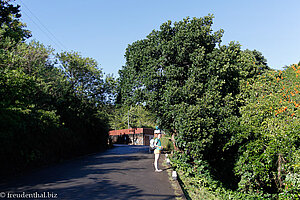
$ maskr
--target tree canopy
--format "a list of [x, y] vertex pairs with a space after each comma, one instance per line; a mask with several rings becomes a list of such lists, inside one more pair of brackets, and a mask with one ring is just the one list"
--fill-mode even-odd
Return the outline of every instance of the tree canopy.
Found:
[[19, 21], [21, 15], [20, 10], [20, 6], [18, 5], [15, 6], [9, 3], [10, 1], [11, 0], [6, 1], [2, 0], [0, 2], [0, 25], [1, 29], [0, 34], [0, 39], [5, 40], [3, 39], [8, 39], [12, 40], [16, 42], [23, 41], [27, 38], [31, 37], [31, 32], [25, 29], [25, 25]]
[[[19, 6], [15, 6], [6, 1], [0, 0], [0, 106], [0, 144], [1, 148], [0, 159], [0, 176], [21, 171], [32, 167], [59, 161], [63, 159], [87, 153], [106, 149], [108, 136], [108, 117], [104, 106], [106, 97], [103, 76], [94, 59], [82, 57], [79, 53], [71, 52], [63, 52], [58, 55], [53, 55], [54, 50], [36, 41], [24, 42], [31, 34], [19, 20], [20, 16]], [[58, 67], [55, 60], [59, 60], [62, 64], [62, 68]]]
[[159, 119], [161, 127], [177, 134], [177, 145], [194, 159], [199, 158], [204, 155], [212, 155], [209, 149], [223, 137], [224, 133], [219, 133], [219, 127], [224, 119], [232, 115], [239, 115], [238, 105], [240, 104], [239, 97], [239, 85], [241, 81], [259, 74], [268, 68], [263, 57], [259, 52], [250, 50], [242, 51], [240, 45], [232, 42], [228, 45], [221, 45], [223, 30], [212, 32], [213, 16], [210, 15], [202, 18], [186, 18], [173, 24], [169, 21], [161, 25], [159, 30], [154, 30], [143, 40], [137, 41], [127, 47], [125, 56], [126, 64], [120, 72], [120, 87], [117, 102], [126, 104], [141, 103], [156, 114]]
[[[271, 73], [264, 56], [258, 50], [242, 50], [239, 43], [231, 42], [227, 45], [221, 45], [223, 30], [212, 31], [213, 16], [209, 15], [202, 18], [186, 18], [181, 21], [173, 23], [169, 21], [161, 25], [159, 30], [153, 30], [145, 39], [137, 41], [129, 45], [125, 52], [126, 64], [120, 71], [118, 94], [116, 104], [143, 105], [155, 114], [161, 128], [174, 135], [179, 152], [175, 153], [174, 166], [184, 171], [195, 179], [200, 177], [199, 182], [206, 181], [211, 189], [215, 190], [222, 185], [228, 188], [248, 193], [245, 198], [252, 198], [269, 197], [280, 194], [282, 198], [289, 197], [294, 197], [298, 190], [292, 185], [298, 183], [295, 169], [298, 157], [299, 140], [296, 122], [297, 113], [295, 107], [299, 103], [296, 99], [297, 87], [297, 82], [291, 79], [286, 81], [287, 93], [282, 94], [286, 101], [291, 102], [285, 107], [280, 106], [279, 100], [275, 94], [281, 86], [271, 87], [274, 82], [285, 78]], [[287, 183], [291, 196], [283, 195], [286, 190], [283, 185]], [[299, 74], [291, 75], [288, 69], [285, 74], [294, 79]], [[285, 124], [286, 119], [291, 121], [291, 126]], [[250, 91], [248, 84], [255, 83]], [[287, 149], [294, 149], [294, 153], [288, 152]], [[289, 118], [284, 117], [287, 110]], [[299, 71], [296, 65], [295, 72]], [[283, 116], [282, 120], [277, 116]]]

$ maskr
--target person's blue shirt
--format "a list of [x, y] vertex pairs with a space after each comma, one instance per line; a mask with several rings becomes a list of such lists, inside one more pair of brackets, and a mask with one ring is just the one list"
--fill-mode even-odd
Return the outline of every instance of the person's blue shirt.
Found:
[[157, 138], [155, 139], [155, 143], [153, 143], [157, 146], [159, 146], [155, 148], [158, 150], [161, 150], [161, 140]]

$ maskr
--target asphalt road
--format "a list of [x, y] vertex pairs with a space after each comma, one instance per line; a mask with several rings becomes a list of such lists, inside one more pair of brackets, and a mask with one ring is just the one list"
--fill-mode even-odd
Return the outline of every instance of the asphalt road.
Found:
[[154, 172], [153, 162], [154, 158], [154, 154], [149, 154], [147, 146], [135, 146], [119, 145], [105, 152], [79, 158], [35, 171], [20, 177], [16, 177], [10, 180], [0, 184], [0, 198], [29, 199], [107, 199], [155, 199], [168, 200], [177, 198], [175, 194], [166, 170], [160, 173]]

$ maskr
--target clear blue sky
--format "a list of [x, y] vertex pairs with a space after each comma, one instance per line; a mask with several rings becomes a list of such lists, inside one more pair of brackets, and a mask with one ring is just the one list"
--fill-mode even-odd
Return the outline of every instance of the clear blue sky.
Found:
[[222, 44], [227, 44], [231, 41], [237, 41], [241, 44], [243, 49], [258, 50], [265, 56], [270, 67], [274, 69], [282, 69], [286, 65], [300, 62], [300, 17], [299, 12], [300, 0], [200, 0], [86, 0], [16, 0], [15, 2], [21, 5], [22, 20], [32, 32], [33, 36], [31, 39], [35, 39], [47, 46], [51, 45], [58, 53], [63, 50], [80, 52], [85, 57], [92, 57], [98, 62], [104, 73], [117, 75], [119, 69], [125, 65], [124, 53], [127, 46], [137, 40], [143, 39], [154, 29], [158, 30], [160, 25], [169, 20], [173, 22], [181, 20], [186, 17], [202, 17], [213, 13], [215, 17], [213, 28], [215, 32], [221, 28], [225, 31]]

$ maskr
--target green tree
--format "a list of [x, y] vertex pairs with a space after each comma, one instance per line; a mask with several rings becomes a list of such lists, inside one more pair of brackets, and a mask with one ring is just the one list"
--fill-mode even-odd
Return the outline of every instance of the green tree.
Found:
[[120, 72], [120, 87], [117, 102], [126, 104], [143, 103], [149, 109], [156, 114], [164, 128], [177, 133], [177, 143], [180, 148], [186, 150], [188, 155], [195, 158], [205, 155], [214, 156], [209, 149], [215, 149], [211, 146], [216, 142], [222, 142], [224, 133], [218, 133], [220, 122], [232, 115], [238, 115], [238, 102], [236, 97], [239, 93], [239, 81], [249, 76], [253, 76], [268, 68], [263, 62], [258, 62], [255, 56], [257, 51], [242, 51], [239, 44], [231, 43], [227, 46], [220, 44], [223, 30], [212, 32], [213, 16], [209, 15], [203, 18], [188, 18], [173, 24], [169, 21], [161, 25], [160, 30], [151, 32], [146, 39], [134, 42], [126, 49], [126, 64]]
[[30, 31], [26, 30], [24, 24], [19, 21], [21, 20], [19, 20], [21, 16], [20, 11], [20, 7], [19, 5], [15, 6], [9, 3], [11, 1], [9, 0], [0, 0], [0, 27], [1, 29], [0, 34], [0, 38], [1, 40], [5, 40], [9, 39], [15, 42], [23, 41], [31, 36], [31, 35]]
[[104, 103], [98, 99], [89, 99], [92, 97], [85, 95], [79, 95], [65, 75], [64, 71], [56, 67], [50, 57], [52, 50], [46, 48], [41, 44], [37, 42], [32, 42], [28, 44], [24, 43], [19, 43], [10, 49], [5, 50], [5, 55], [1, 59], [0, 78], [0, 143], [2, 150], [0, 156], [1, 163], [0, 167], [2, 173], [10, 173], [21, 170], [25, 168], [58, 161], [65, 158], [95, 151], [106, 148], [107, 144], [108, 122], [106, 114], [100, 106]]
[[215, 177], [223, 181], [230, 187], [229, 182], [233, 182], [233, 170], [236, 147], [224, 152], [224, 147], [233, 134], [232, 130], [228, 129], [228, 121], [233, 121], [240, 116], [239, 107], [245, 104], [246, 95], [241, 94], [240, 85], [245, 83], [247, 79], [252, 78], [269, 69], [264, 58], [260, 52], [247, 50], [243, 51], [238, 43], [231, 42], [227, 45], [221, 45], [223, 30], [212, 32], [213, 16], [209, 15], [202, 18], [186, 18], [173, 24], [169, 21], [161, 25], [159, 30], [152, 31], [147, 37], [128, 46], [125, 56], [126, 64], [120, 71], [119, 85], [117, 103], [130, 105], [138, 103], [142, 103], [148, 109], [154, 113], [159, 120], [161, 127], [176, 135], [176, 143], [181, 152], [180, 158], [184, 157], [185, 162], [191, 164], [190, 172], [197, 165], [207, 163]]
[[94, 59], [90, 58], [85, 58], [81, 56], [78, 52], [61, 52], [63, 53], [57, 54], [57, 56], [63, 68], [63, 71], [67, 79], [70, 83], [75, 92], [75, 94], [82, 98], [86, 100], [91, 100], [95, 102], [99, 102], [105, 99], [104, 92], [104, 86], [102, 70], [98, 69], [98, 64]]
[[242, 86], [242, 90], [249, 95], [244, 106], [240, 108], [241, 117], [237, 120], [239, 124], [228, 124], [228, 127], [238, 126], [239, 131], [235, 130], [230, 141], [226, 145], [232, 147], [235, 145], [239, 148], [237, 159], [235, 166], [235, 174], [240, 177], [239, 184], [239, 189], [244, 192], [269, 193], [279, 194], [280, 199], [295, 199], [299, 198], [300, 191], [299, 184], [300, 183], [298, 175], [300, 171], [299, 158], [299, 146], [300, 142], [299, 131], [299, 106], [300, 102], [299, 93], [299, 84], [300, 66], [293, 65], [286, 68], [283, 72], [279, 71], [271, 70], [263, 74], [255, 81], [251, 80]]
[[104, 81], [104, 88], [105, 100], [106, 104], [108, 104], [113, 105], [115, 102], [117, 94], [118, 83], [116, 79], [113, 75], [108, 74], [105, 78]]
[[65, 60], [73, 63], [72, 70], [76, 71], [76, 77], [68, 77], [68, 68], [58, 68], [53, 58], [53, 50], [36, 41], [25, 43], [24, 41], [28, 36], [23, 24], [19, 23], [19, 6], [10, 5], [7, 1], [1, 1], [0, 10], [1, 17], [0, 38], [0, 145], [2, 150], [0, 154], [0, 176], [17, 172], [32, 167], [59, 161], [66, 158], [105, 149], [107, 145], [108, 119], [103, 107], [104, 102], [102, 71], [96, 68], [96, 64], [93, 59], [83, 58], [79, 55], [73, 59]]
[[110, 125], [111, 129], [116, 129], [114, 130], [123, 129], [127, 129], [128, 127], [128, 118], [129, 120], [129, 126], [132, 128], [154, 128], [155, 126], [155, 116], [149, 111], [141, 105], [138, 105], [134, 106], [130, 106], [114, 107], [114, 109], [111, 115], [110, 120]]

